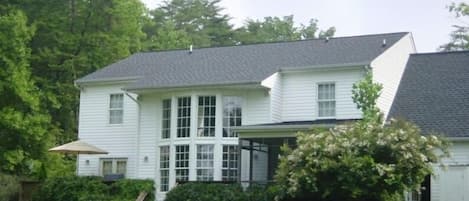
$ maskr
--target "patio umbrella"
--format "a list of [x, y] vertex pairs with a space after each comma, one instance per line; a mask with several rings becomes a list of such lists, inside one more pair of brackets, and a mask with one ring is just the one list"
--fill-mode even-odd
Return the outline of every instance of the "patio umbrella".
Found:
[[66, 153], [81, 154], [108, 154], [108, 152], [101, 149], [97, 147], [80, 140], [78, 140], [62, 145], [49, 149], [50, 152]]
[[80, 140], [78, 140], [49, 149], [49, 152], [63, 153], [67, 154], [69, 153], [73, 154], [77, 154], [77, 158], [76, 173], [78, 176], [78, 163], [79, 165], [78, 158], [78, 154], [108, 154], [108, 152], [97, 147]]

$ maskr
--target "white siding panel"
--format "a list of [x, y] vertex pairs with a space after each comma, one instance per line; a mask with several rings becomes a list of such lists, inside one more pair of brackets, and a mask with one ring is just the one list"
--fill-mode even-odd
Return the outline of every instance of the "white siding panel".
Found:
[[386, 117], [389, 111], [393, 101], [396, 93], [403, 73], [408, 59], [411, 53], [415, 53], [415, 49], [413, 41], [411, 34], [408, 34], [379, 56], [370, 64], [373, 70], [373, 79], [377, 82], [383, 84], [383, 88], [382, 93], [377, 102], [378, 107], [379, 107]]
[[262, 85], [270, 89], [269, 96], [270, 94], [270, 102], [271, 104], [270, 109], [271, 121], [274, 122], [279, 122], [281, 121], [282, 101], [282, 88], [281, 83], [282, 79], [280, 73], [274, 73], [263, 81], [262, 81], [261, 85]]
[[242, 125], [247, 125], [267, 123], [271, 123], [270, 114], [270, 98], [268, 92], [265, 90], [251, 90], [246, 93], [243, 111]]
[[[131, 99], [124, 94], [123, 98], [124, 102], [124, 113], [123, 124], [117, 125], [109, 125], [109, 95], [115, 93], [125, 93], [121, 90], [122, 86], [115, 85], [111, 86], [101, 86], [85, 87], [80, 94], [79, 138], [89, 143], [110, 152], [106, 155], [80, 155], [79, 160], [79, 175], [98, 175], [100, 167], [99, 158], [128, 158], [127, 165], [127, 177], [132, 178], [136, 176], [136, 159], [135, 161], [137, 137], [136, 139], [137, 127], [137, 104]], [[86, 164], [86, 160], [89, 160], [89, 164]]]
[[353, 119], [361, 117], [361, 112], [357, 109], [355, 104], [352, 99], [352, 85], [363, 78], [363, 70], [357, 69], [353, 70], [322, 71], [294, 73], [285, 73], [282, 77], [282, 121], [300, 121], [315, 120], [317, 117], [317, 83], [334, 82], [336, 86], [336, 119]]

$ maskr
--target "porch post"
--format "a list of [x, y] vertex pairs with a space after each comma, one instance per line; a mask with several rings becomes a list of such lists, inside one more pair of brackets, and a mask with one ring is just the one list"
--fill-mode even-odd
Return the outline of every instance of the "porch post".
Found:
[[249, 153], [250, 158], [249, 159], [250, 162], [249, 167], [249, 182], [252, 182], [253, 180], [253, 141], [250, 141], [249, 144], [250, 148]]

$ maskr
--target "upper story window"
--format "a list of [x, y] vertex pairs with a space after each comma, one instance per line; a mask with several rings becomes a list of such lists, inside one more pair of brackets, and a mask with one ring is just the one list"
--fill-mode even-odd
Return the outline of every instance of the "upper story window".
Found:
[[200, 96], [198, 100], [198, 129], [197, 136], [202, 137], [214, 137], [215, 135], [215, 127], [216, 105], [216, 97], [214, 96]]
[[177, 137], [190, 137], [190, 127], [191, 107], [191, 97], [180, 97], [179, 99], [178, 97], [177, 120]]
[[164, 192], [169, 190], [169, 174], [170, 154], [170, 147], [168, 146], [161, 146], [160, 149], [160, 191]]
[[123, 94], [112, 94], [110, 95], [109, 114], [109, 124], [122, 124], [123, 122]]
[[101, 175], [106, 176], [104, 175], [117, 174], [121, 174], [125, 175], [126, 173], [127, 159], [125, 158], [105, 158], [100, 160], [101, 164]]
[[214, 145], [197, 145], [197, 181], [213, 181], [214, 167]]
[[227, 97], [223, 97], [223, 137], [238, 137], [237, 133], [232, 130], [232, 127], [239, 126], [241, 126], [242, 109], [242, 100], [240, 97], [226, 96]]
[[164, 139], [170, 138], [171, 117], [171, 99], [164, 99], [162, 103], [162, 124], [161, 137]]
[[334, 117], [336, 113], [335, 89], [335, 83], [321, 83], [323, 84], [318, 84], [318, 117]]

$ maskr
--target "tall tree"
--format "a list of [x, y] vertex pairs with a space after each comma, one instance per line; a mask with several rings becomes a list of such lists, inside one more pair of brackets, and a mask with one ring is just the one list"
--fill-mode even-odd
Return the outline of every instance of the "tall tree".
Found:
[[444, 51], [459, 50], [464, 50], [469, 49], [469, 4], [462, 2], [458, 4], [454, 3], [452, 3], [449, 7], [449, 11], [455, 13], [456, 17], [457, 18], [458, 18], [462, 21], [462, 25], [452, 25], [456, 28], [455, 29], [450, 35], [451, 38], [449, 43], [445, 44], [440, 47], [440, 49]]
[[153, 22], [153, 27], [146, 30], [147, 35], [157, 34], [153, 41], [157, 44], [166, 39], [164, 34], [169, 33], [180, 41], [175, 41], [171, 48], [186, 48], [187, 41], [197, 47], [221, 46], [234, 44], [232, 27], [229, 23], [229, 16], [220, 12], [223, 10], [219, 5], [220, 0], [172, 0], [168, 1], [164, 1], [161, 6], [151, 11], [150, 14]]
[[74, 80], [127, 56], [141, 49], [141, 41], [145, 36], [142, 30], [144, 15], [144, 5], [138, 0], [130, 0], [122, 1], [118, 0], [98, 1], [91, 0], [81, 1], [74, 0], [62, 1], [55, 1], [41, 0], [29, 1], [11, 0], [11, 4], [20, 8], [28, 15], [31, 23], [36, 25], [37, 31], [31, 42], [32, 55], [31, 64], [33, 73], [38, 85], [47, 96], [47, 101], [43, 102], [52, 116], [53, 124], [62, 131], [63, 135], [58, 136], [59, 144], [76, 138], [77, 125], [78, 91], [73, 84]]
[[324, 37], [333, 36], [335, 32], [335, 28], [333, 26], [325, 31], [320, 31], [317, 25], [317, 20], [313, 19], [310, 20], [308, 25], [295, 26], [293, 14], [289, 16], [279, 17], [266, 17], [262, 20], [256, 20], [248, 19], [243, 27], [236, 30], [235, 38], [238, 43], [243, 44], [247, 44], [265, 42], [269, 42], [286, 41], [306, 39], [322, 38]]
[[43, 167], [47, 157], [47, 147], [51, 145], [52, 139], [49, 133], [50, 116], [45, 112], [41, 106], [41, 95], [40, 91], [32, 80], [29, 64], [31, 50], [28, 46], [33, 34], [33, 29], [27, 25], [27, 19], [24, 13], [12, 7], [4, 7], [0, 6], [0, 97], [0, 140], [0, 172], [4, 172], [16, 175], [38, 175], [42, 174]]

